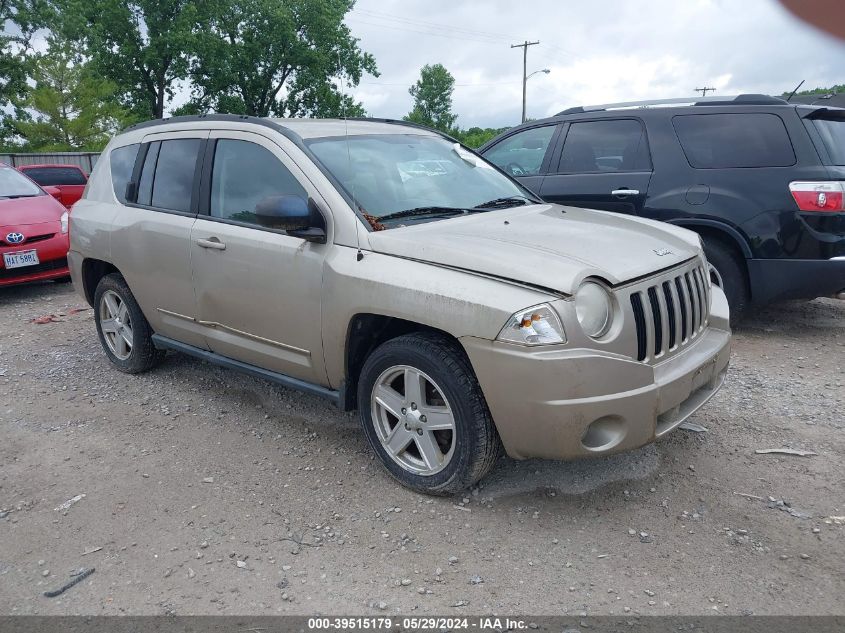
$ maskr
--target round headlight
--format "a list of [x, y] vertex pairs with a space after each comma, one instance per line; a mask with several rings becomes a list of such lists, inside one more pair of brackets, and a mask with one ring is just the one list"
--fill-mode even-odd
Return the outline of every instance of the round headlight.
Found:
[[578, 321], [585, 333], [592, 338], [598, 338], [602, 336], [609, 330], [612, 319], [612, 302], [610, 294], [602, 285], [594, 282], [585, 282], [577, 291], [575, 297], [575, 308]]

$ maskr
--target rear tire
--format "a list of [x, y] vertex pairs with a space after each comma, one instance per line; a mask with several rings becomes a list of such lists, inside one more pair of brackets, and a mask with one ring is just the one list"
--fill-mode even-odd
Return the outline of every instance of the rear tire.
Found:
[[502, 453], [501, 442], [471, 365], [463, 352], [454, 342], [443, 336], [431, 333], [417, 333], [398, 337], [381, 344], [366, 360], [358, 384], [358, 398], [360, 419], [369, 443], [388, 472], [403, 485], [426, 494], [447, 495], [458, 493], [475, 484], [488, 473]]
[[94, 295], [95, 321], [100, 341], [107, 356], [114, 366], [122, 372], [133, 374], [148, 371], [160, 363], [165, 358], [165, 351], [157, 349], [152, 342], [152, 330], [124, 279], [119, 273], [113, 273], [103, 277], [98, 284]]
[[732, 327], [739, 323], [746, 312], [750, 298], [745, 263], [737, 251], [714, 238], [704, 238], [705, 253], [709, 263], [716, 269], [717, 275], [710, 274], [714, 285], [720, 285], [726, 296], [730, 309], [730, 322]]

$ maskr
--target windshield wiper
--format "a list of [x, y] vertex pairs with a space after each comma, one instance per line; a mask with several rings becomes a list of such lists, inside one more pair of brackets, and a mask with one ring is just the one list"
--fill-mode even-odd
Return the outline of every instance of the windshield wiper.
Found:
[[409, 217], [437, 216], [442, 215], [460, 215], [468, 212], [468, 209], [440, 206], [424, 206], [395, 212], [375, 218], [380, 222], [384, 221]]
[[13, 199], [33, 197], [36, 197], [42, 194], [10, 194], [6, 195], [0, 195], [0, 198], [9, 199]]
[[535, 203], [535, 201], [525, 196], [511, 196], [509, 197], [503, 197], [488, 201], [475, 206], [473, 209], [493, 209], [506, 208], [528, 204]]

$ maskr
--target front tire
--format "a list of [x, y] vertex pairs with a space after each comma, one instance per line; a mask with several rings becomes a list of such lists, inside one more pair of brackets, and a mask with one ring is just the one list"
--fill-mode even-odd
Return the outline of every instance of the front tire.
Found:
[[707, 260], [715, 270], [715, 275], [711, 270], [711, 280], [715, 285], [719, 285], [725, 294], [730, 308], [730, 324], [735, 327], [741, 320], [747, 309], [750, 297], [744, 261], [743, 262], [735, 249], [729, 247], [722, 242], [711, 238], [705, 238], [704, 243]]
[[461, 492], [476, 483], [487, 474], [501, 454], [501, 443], [479, 385], [469, 362], [461, 349], [446, 337], [428, 332], [399, 336], [379, 346], [365, 362], [358, 384], [358, 399], [360, 418], [367, 439], [387, 471], [403, 485], [426, 494], [447, 495]]
[[124, 279], [119, 273], [113, 273], [102, 278], [97, 286], [94, 297], [95, 321], [100, 341], [107, 356], [113, 365], [123, 372], [133, 374], [150, 370], [163, 360], [165, 352], [156, 348], [151, 338], [153, 332]]

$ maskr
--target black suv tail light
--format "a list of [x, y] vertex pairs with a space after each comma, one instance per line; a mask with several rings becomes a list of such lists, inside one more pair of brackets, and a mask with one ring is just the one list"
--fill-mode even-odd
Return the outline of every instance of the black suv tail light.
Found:
[[792, 195], [801, 211], [814, 212], [838, 212], [845, 211], [845, 187], [841, 181], [826, 181], [804, 182], [797, 181], [790, 183], [789, 187]]

